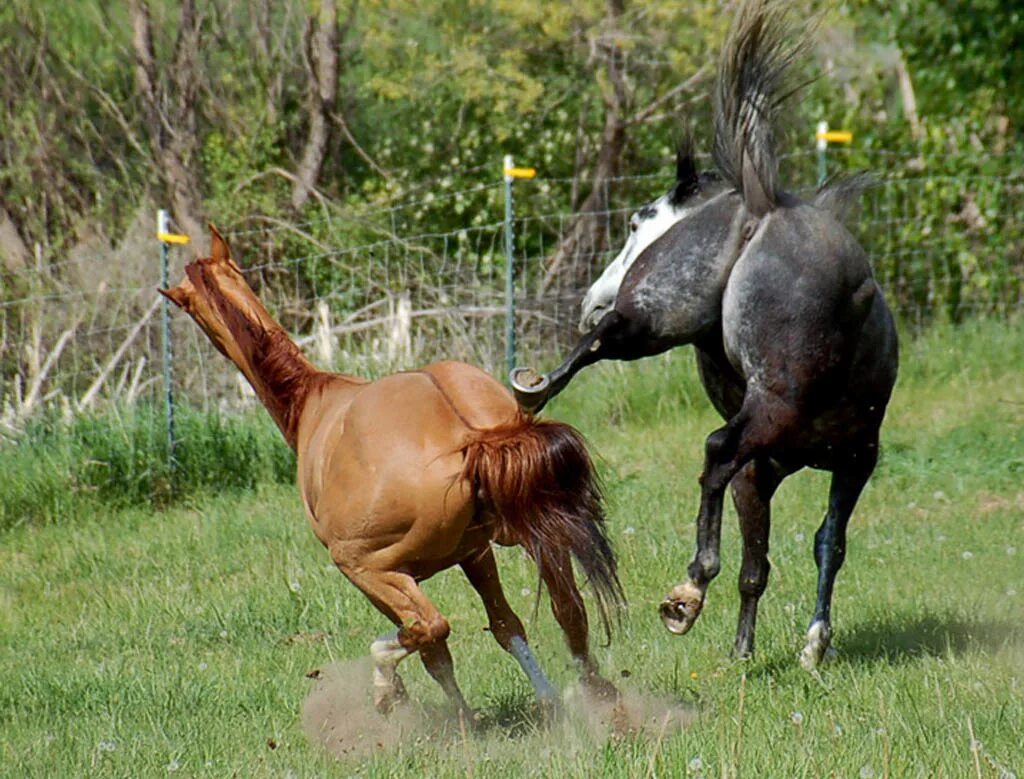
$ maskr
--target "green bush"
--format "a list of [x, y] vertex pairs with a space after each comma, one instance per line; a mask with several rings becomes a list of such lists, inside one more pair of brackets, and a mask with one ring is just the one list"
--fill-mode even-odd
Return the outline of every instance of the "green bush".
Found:
[[162, 410], [147, 405], [129, 410], [115, 410], [66, 422], [52, 415], [33, 421], [18, 442], [0, 447], [0, 470], [4, 475], [0, 489], [0, 530], [28, 522], [61, 522], [84, 516], [102, 505], [105, 509], [144, 505], [159, 507], [188, 500], [201, 492], [250, 489], [265, 482], [291, 483], [295, 476], [294, 458], [271, 423], [263, 415], [247, 414], [231, 417], [179, 407], [176, 423], [175, 468], [168, 465], [166, 431]]

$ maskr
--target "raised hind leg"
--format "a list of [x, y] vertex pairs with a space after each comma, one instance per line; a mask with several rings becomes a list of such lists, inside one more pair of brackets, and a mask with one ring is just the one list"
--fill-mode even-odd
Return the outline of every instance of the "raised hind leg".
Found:
[[556, 705], [560, 696], [544, 674], [528, 646], [523, 625], [508, 603], [501, 586], [496, 563], [492, 549], [488, 545], [478, 554], [464, 560], [460, 564], [471, 584], [480, 596], [488, 616], [490, 631], [501, 647], [515, 658], [532, 684], [541, 703], [548, 705]]
[[834, 468], [830, 487], [829, 506], [822, 524], [815, 535], [814, 555], [819, 572], [815, 612], [807, 633], [807, 642], [800, 654], [800, 664], [807, 670], [812, 670], [823, 660], [831, 642], [831, 600], [836, 576], [844, 561], [846, 550], [846, 529], [856, 503], [877, 462], [877, 443], [873, 443]]
[[398, 630], [390, 634], [382, 636], [371, 644], [370, 651], [374, 665], [373, 680], [375, 707], [382, 713], [387, 714], [397, 705], [406, 701], [408, 697], [403, 683], [397, 672], [397, 664], [410, 654], [410, 650], [401, 645], [398, 636]]
[[787, 433], [796, 416], [791, 406], [775, 396], [764, 394], [753, 395], [748, 392], [741, 410], [727, 425], [712, 433], [706, 440], [704, 471], [701, 476], [701, 502], [697, 520], [697, 548], [687, 570], [688, 580], [674, 587], [659, 608], [661, 618], [667, 630], [678, 635], [686, 633], [692, 626], [702, 610], [707, 587], [720, 571], [720, 540], [724, 489], [740, 469], [751, 459], [769, 448]]
[[756, 619], [759, 599], [766, 588], [770, 569], [768, 558], [770, 523], [770, 501], [784, 475], [768, 458], [758, 458], [744, 465], [731, 482], [733, 498], [737, 513], [743, 542], [742, 561], [739, 576], [740, 608], [734, 652], [737, 657], [746, 658], [754, 654]]
[[399, 628], [393, 637], [386, 637], [375, 642], [370, 649], [374, 658], [375, 705], [385, 713], [404, 697], [404, 687], [394, 667], [409, 654], [419, 651], [425, 666], [459, 710], [468, 717], [472, 715], [457, 684], [446, 640], [450, 632], [449, 624], [425, 595], [410, 575], [392, 571], [376, 571], [349, 565], [335, 554], [335, 561], [342, 573], [366, 595], [376, 607]]
[[[618, 692], [612, 683], [599, 674], [597, 663], [589, 651], [589, 629], [587, 615], [581, 594], [575, 584], [572, 574], [572, 565], [569, 553], [562, 549], [545, 555], [541, 569], [541, 575], [548, 590], [553, 614], [562, 629], [568, 646], [579, 671], [581, 682], [589, 693], [605, 698], [617, 698]], [[557, 575], [558, 571], [568, 571], [568, 575]]]

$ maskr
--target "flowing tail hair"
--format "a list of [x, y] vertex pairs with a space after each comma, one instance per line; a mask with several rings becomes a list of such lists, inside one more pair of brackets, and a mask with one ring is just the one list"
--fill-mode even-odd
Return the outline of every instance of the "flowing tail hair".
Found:
[[811, 30], [816, 20], [798, 29], [790, 22], [787, 4], [781, 0], [742, 0], [721, 52], [713, 99], [714, 144], [713, 155], [716, 166], [730, 184], [742, 193], [747, 209], [756, 216], [762, 216], [777, 206], [779, 194], [775, 131], [781, 108], [787, 99], [806, 84], [788, 85], [790, 67], [809, 47]]
[[485, 431], [467, 447], [463, 475], [492, 506], [503, 535], [523, 545], [542, 573], [568, 585], [574, 584], [572, 566], [560, 566], [551, 562], [552, 553], [567, 550], [577, 561], [593, 591], [606, 635], [610, 639], [612, 626], [611, 615], [626, 603], [617, 571], [617, 563], [606, 533], [601, 491], [581, 433], [564, 423], [522, 415], [515, 422]]

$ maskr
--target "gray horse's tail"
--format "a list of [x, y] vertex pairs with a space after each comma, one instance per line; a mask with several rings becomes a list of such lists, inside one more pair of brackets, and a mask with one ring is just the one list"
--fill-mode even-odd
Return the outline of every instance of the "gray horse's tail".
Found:
[[775, 136], [776, 124], [783, 102], [804, 84], [790, 86], [790, 65], [809, 48], [810, 25], [797, 28], [790, 21], [786, 3], [775, 0], [742, 0], [722, 49], [714, 92], [714, 161], [724, 178], [742, 194], [748, 210], [759, 216], [773, 209], [779, 199], [778, 170]]
[[861, 171], [853, 174], [834, 176], [820, 185], [812, 200], [813, 205], [831, 214], [839, 221], [848, 225], [855, 221], [855, 214], [858, 204], [864, 193], [880, 184], [880, 179], [874, 172]]

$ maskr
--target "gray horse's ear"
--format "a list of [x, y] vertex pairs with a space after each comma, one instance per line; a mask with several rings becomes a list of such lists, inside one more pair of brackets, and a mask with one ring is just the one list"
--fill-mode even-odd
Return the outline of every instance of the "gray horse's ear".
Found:
[[698, 191], [700, 187], [700, 179], [697, 169], [692, 139], [687, 134], [678, 144], [676, 152], [676, 182], [670, 193], [669, 201], [671, 205], [677, 207], [683, 204], [687, 199]]

